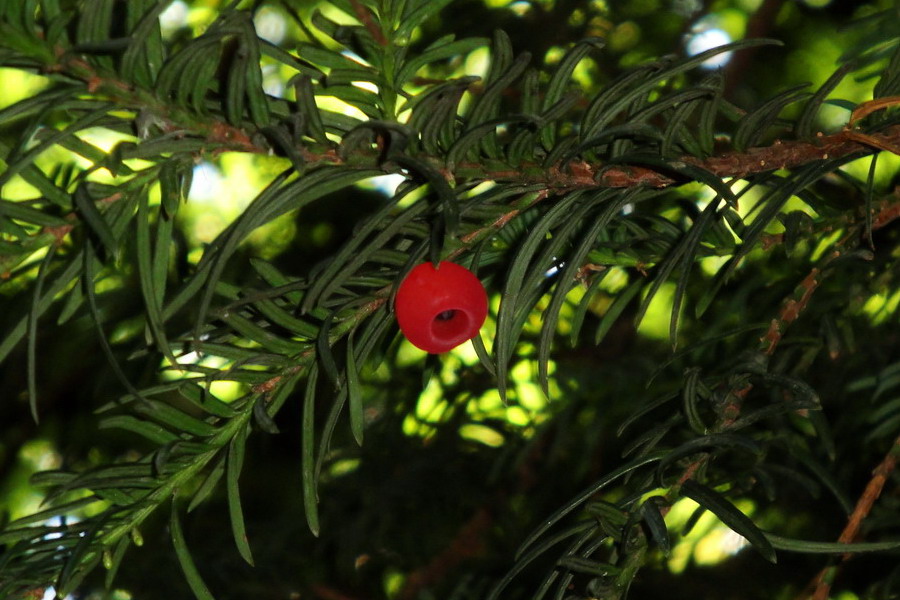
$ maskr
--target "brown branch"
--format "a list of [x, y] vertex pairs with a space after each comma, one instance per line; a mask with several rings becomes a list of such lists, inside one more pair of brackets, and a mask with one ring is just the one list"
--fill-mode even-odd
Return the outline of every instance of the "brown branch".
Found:
[[861, 103], [852, 112], [848, 122], [848, 126], [852, 127], [855, 123], [876, 111], [883, 110], [895, 106], [900, 105], [900, 96], [889, 96], [875, 99]]
[[[745, 32], [744, 39], [766, 38], [782, 6], [784, 0], [764, 0], [750, 18]], [[761, 49], [758, 45], [734, 53], [726, 65], [724, 77], [725, 85], [724, 94], [726, 98], [731, 98], [735, 90], [741, 81], [743, 76], [748, 70], [748, 66], [752, 64], [757, 52]]]
[[879, 150], [890, 152], [896, 155], [900, 156], [900, 145], [886, 140], [882, 140], [863, 133], [850, 130], [845, 130], [845, 135], [852, 140]]
[[450, 574], [461, 562], [482, 553], [486, 545], [485, 538], [490, 531], [494, 521], [494, 515], [503, 509], [496, 509], [507, 502], [511, 495], [525, 494], [539, 482], [534, 472], [535, 464], [545, 456], [549, 442], [550, 430], [544, 430], [540, 436], [534, 440], [528, 452], [516, 470], [517, 480], [513, 493], [505, 489], [498, 489], [491, 498], [475, 511], [469, 519], [459, 530], [447, 547], [424, 565], [410, 574], [398, 596], [399, 600], [411, 600], [417, 597], [422, 590], [439, 582]]
[[[196, 115], [189, 119], [184, 117], [178, 109], [173, 110], [170, 106], [158, 100], [154, 95], [143, 90], [134, 88], [129, 83], [99, 74], [89, 62], [67, 53], [63, 48], [57, 47], [55, 52], [59, 62], [45, 66], [44, 71], [48, 73], [64, 73], [84, 82], [88, 93], [105, 96], [110, 100], [118, 104], [152, 114], [153, 121], [166, 133], [181, 133], [187, 131], [194, 131], [205, 138], [212, 144], [224, 147], [228, 150], [262, 154], [267, 153], [269, 149], [255, 144], [245, 130], [218, 119]], [[134, 119], [138, 124], [142, 117], [138, 116]]]
[[373, 18], [371, 11], [357, 0], [350, 0], [354, 10], [355, 15], [366, 28], [378, 44], [382, 46], [388, 46], [389, 42]]
[[[705, 158], [687, 155], [671, 161], [671, 172], [666, 173], [639, 165], [615, 165], [593, 164], [577, 159], [547, 167], [536, 162], [498, 169], [486, 168], [484, 163], [465, 162], [449, 166], [443, 156], [418, 156], [442, 171], [449, 180], [463, 179], [545, 185], [548, 190], [563, 191], [591, 188], [620, 188], [642, 186], [661, 188], [680, 184], [689, 178], [678, 179], [677, 172], [684, 165], [700, 168], [720, 178], [741, 178], [778, 169], [790, 169], [815, 161], [841, 157], [856, 153], [869, 154], [878, 150], [900, 153], [900, 125], [893, 125], [880, 132], [865, 133], [851, 129], [849, 124], [844, 130], [830, 135], [819, 133], [814, 141], [776, 141], [769, 146], [750, 148], [744, 151], [732, 151]], [[57, 62], [46, 67], [46, 72], [63, 72], [84, 82], [89, 91], [102, 94], [121, 105], [151, 113], [165, 133], [195, 132], [222, 150], [266, 154], [270, 148], [257, 144], [249, 132], [219, 119], [189, 115], [162, 102], [150, 92], [134, 88], [128, 83], [100, 75], [88, 62], [57, 48]], [[303, 147], [297, 150], [308, 164], [347, 165], [333, 147]], [[388, 173], [401, 171], [397, 165], [380, 161], [378, 153], [363, 147], [354, 152], [360, 160], [349, 161], [363, 168], [379, 167]], [[356, 14], [377, 40], [384, 37], [368, 9], [357, 0], [352, 0]], [[852, 117], [859, 120], [872, 112], [892, 106], [898, 102], [894, 97], [862, 103]]]
[[[847, 129], [830, 135], [819, 133], [814, 142], [802, 140], [792, 141], [777, 140], [770, 146], [750, 148], [744, 151], [731, 151], [703, 159], [692, 156], [684, 156], [669, 162], [673, 172], [684, 166], [698, 167], [720, 178], [742, 178], [779, 169], [791, 169], [816, 161], [843, 157], [853, 154], [870, 154], [877, 149], [895, 152], [900, 148], [900, 125], [892, 125], [881, 132], [865, 134]], [[525, 163], [514, 169], [486, 169], [482, 163], [458, 163], [452, 173], [455, 178], [479, 178], [491, 181], [544, 184], [549, 189], [561, 191], [596, 188], [620, 188], [642, 186], [661, 188], [676, 185], [682, 182], [671, 175], [652, 168], [638, 165], [613, 165], [593, 164], [580, 160], [574, 160], [545, 169], [537, 164]], [[439, 163], [441, 159], [431, 158]]]
[[798, 286], [801, 291], [800, 299], [789, 298], [784, 302], [777, 318], [773, 318], [767, 332], [761, 340], [765, 346], [763, 352], [767, 355], [772, 355], [788, 326], [796, 320], [807, 306], [814, 292], [821, 282], [820, 271], [819, 267], [813, 267], [810, 272]]
[[867, 485], [838, 540], [839, 543], [850, 543], [857, 538], [862, 522], [866, 518], [875, 502], [880, 495], [888, 478], [895, 468], [900, 450], [900, 437], [898, 437], [890, 450], [882, 461], [873, 471], [873, 476]]
[[[900, 436], [898, 436], [884, 458], [873, 471], [873, 475], [863, 491], [839, 538], [838, 543], [848, 544], [858, 540], [860, 527], [879, 497], [888, 479], [895, 469], [900, 455]], [[810, 600], [827, 600], [835, 576], [840, 565], [833, 565], [822, 570], [815, 578], [813, 584], [815, 588]], [[846, 552], [841, 558], [841, 565], [851, 558], [852, 554]]]
[[[779, 169], [795, 168], [814, 161], [842, 157], [856, 153], [871, 153], [873, 148], [893, 150], [900, 147], [900, 126], [894, 125], [879, 133], [863, 134], [853, 131], [843, 131], [830, 135], [818, 134], [815, 143], [804, 141], [783, 142], [776, 140], [772, 146], [750, 148], [743, 152], [733, 151], [704, 159], [688, 156], [672, 163], [675, 168], [679, 162], [704, 169], [721, 178], [743, 178], [751, 175]], [[591, 187], [591, 183], [609, 187], [628, 187], [636, 185], [647, 185], [653, 187], [665, 187], [677, 183], [673, 178], [646, 167], [620, 167], [616, 166], [594, 173], [595, 182], [588, 182], [584, 176], [574, 181], [574, 186]]]
[[[861, 225], [858, 225], [837, 242], [832, 250], [821, 260], [819, 265], [812, 268], [791, 294], [784, 300], [777, 316], [773, 318], [767, 331], [760, 339], [760, 351], [767, 355], [771, 356], [781, 342], [788, 327], [798, 319], [808, 306], [813, 295], [825, 276], [831, 272], [827, 268], [833, 261], [842, 256], [851, 248], [856, 246], [860, 240]], [[735, 423], [740, 415], [743, 401], [753, 389], [753, 384], [748, 384], [741, 388], [729, 390], [728, 400], [719, 411], [716, 424], [712, 427], [712, 431], [724, 431]], [[710, 454], [704, 453], [686, 466], [678, 480], [669, 490], [669, 496], [674, 495], [687, 480], [692, 479], [703, 464], [709, 460]], [[882, 212], [895, 205], [887, 202], [887, 207], [882, 207]], [[664, 516], [670, 507], [665, 507], [662, 512]]]
[[[826, 267], [835, 260], [857, 245], [862, 226], [858, 225], [851, 228], [847, 235], [840, 239], [818, 267], [813, 267], [804, 280], [799, 284], [794, 296], [785, 300], [777, 318], [773, 318], [767, 331], [760, 340], [763, 344], [762, 352], [771, 356], [782, 338], [785, 331], [800, 315], [807, 306], [815, 289], [819, 286], [823, 278]], [[882, 203], [877, 212], [873, 215], [872, 230], [878, 230], [900, 216], [900, 202], [894, 201], [887, 201]], [[763, 247], [767, 248], [776, 242], [774, 238], [763, 242]]]
[[[899, 201], [891, 203], [887, 203], [874, 215], [872, 223], [872, 229], [875, 230], [879, 229], [887, 225], [897, 218], [900, 218], [900, 201]], [[895, 191], [895, 195], [900, 200], [900, 187]]]
[[[802, 313], [808, 306], [813, 294], [829, 271], [826, 267], [859, 243], [862, 225], [858, 225], [837, 242], [831, 251], [798, 285], [793, 294], [784, 301], [777, 317], [773, 318], [769, 329], [760, 340], [762, 352], [771, 356], [783, 338], [785, 331]], [[872, 478], [862, 493], [837, 542], [847, 544], [856, 540], [863, 521], [869, 513], [900, 458], [900, 437], [898, 437], [881, 463], [874, 469]], [[741, 402], [752, 389], [752, 384], [738, 390], [733, 390], [730, 395], [735, 398], [721, 411], [716, 429], [720, 430], [726, 428], [735, 421], [740, 412]], [[807, 589], [814, 587], [810, 600], [827, 600], [838, 566], [832, 566], [822, 570]], [[873, 220], [881, 227], [900, 216], [900, 202], [884, 202]], [[670, 494], [679, 489], [684, 482], [692, 478], [704, 463], [709, 460], [710, 454], [704, 454], [687, 465], [678, 481], [670, 490]], [[842, 563], [852, 556], [848, 553], [842, 556]]]
[[399, 600], [412, 600], [417, 597], [422, 590], [440, 581], [449, 572], [466, 559], [479, 555], [483, 552], [485, 545], [484, 536], [493, 524], [494, 520], [490, 511], [485, 507], [480, 507], [460, 530], [448, 546], [424, 566], [412, 572], [407, 579], [403, 588], [398, 596]]
[[324, 584], [315, 584], [311, 587], [311, 591], [314, 597], [323, 600], [358, 600], [357, 598], [347, 595]]

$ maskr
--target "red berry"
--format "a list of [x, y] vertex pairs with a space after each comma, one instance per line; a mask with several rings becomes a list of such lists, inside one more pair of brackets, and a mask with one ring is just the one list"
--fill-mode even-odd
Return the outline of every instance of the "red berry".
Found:
[[486, 318], [487, 312], [487, 295], [481, 282], [471, 271], [457, 264], [442, 261], [436, 269], [431, 262], [422, 263], [413, 268], [399, 286], [395, 300], [396, 315], [401, 332], [415, 346], [430, 353], [436, 354], [446, 352], [477, 335]]

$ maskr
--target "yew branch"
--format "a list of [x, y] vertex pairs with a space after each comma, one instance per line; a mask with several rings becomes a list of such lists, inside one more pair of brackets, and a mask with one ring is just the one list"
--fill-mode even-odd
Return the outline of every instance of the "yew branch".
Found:
[[[864, 489], [837, 542], [848, 544], [856, 540], [863, 522], [880, 496], [886, 482], [895, 469], [900, 455], [900, 436], [898, 436], [884, 458], [873, 471], [872, 477]], [[833, 583], [834, 578], [840, 565], [832, 565], [819, 572], [811, 585], [815, 586], [812, 595], [808, 597], [812, 600], [827, 600]], [[845, 553], [841, 558], [841, 563], [845, 562], [851, 558], [853, 554]]]

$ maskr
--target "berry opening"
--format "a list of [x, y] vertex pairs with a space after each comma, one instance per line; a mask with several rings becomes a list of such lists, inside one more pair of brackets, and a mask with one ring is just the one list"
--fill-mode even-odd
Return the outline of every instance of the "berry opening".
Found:
[[450, 309], [441, 312], [436, 315], [432, 321], [431, 330], [435, 338], [449, 343], [454, 341], [469, 334], [470, 322], [468, 314], [462, 310], [454, 309]]

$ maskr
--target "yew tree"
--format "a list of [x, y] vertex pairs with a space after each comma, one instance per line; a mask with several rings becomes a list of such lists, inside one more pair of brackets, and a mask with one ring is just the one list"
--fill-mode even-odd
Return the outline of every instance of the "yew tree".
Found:
[[360, 599], [900, 598], [900, 200], [900, 10], [893, 1], [720, 0], [709, 2], [530, 0], [0, 0], [0, 598], [279, 598]]

